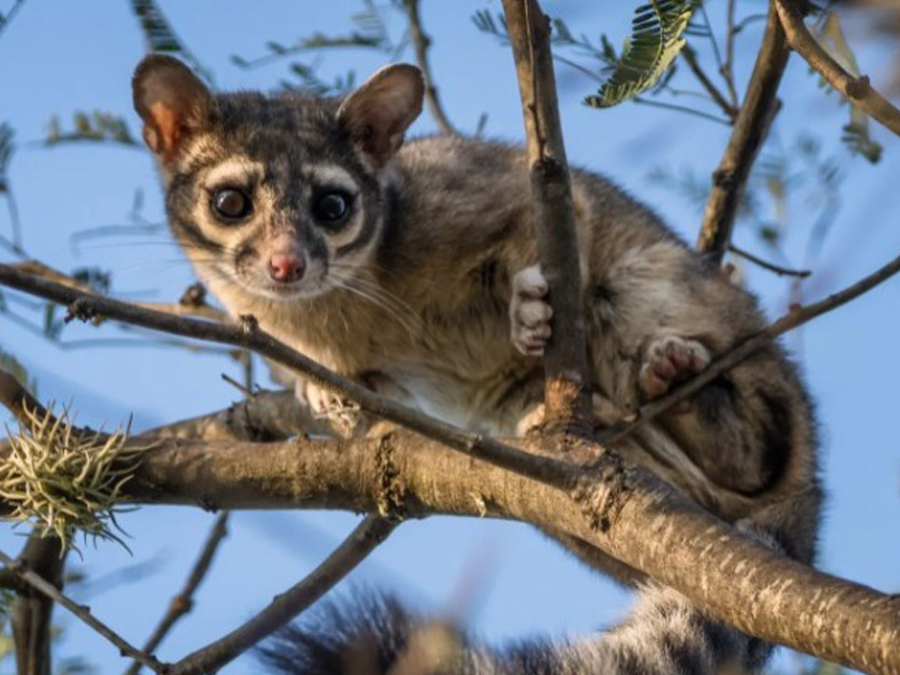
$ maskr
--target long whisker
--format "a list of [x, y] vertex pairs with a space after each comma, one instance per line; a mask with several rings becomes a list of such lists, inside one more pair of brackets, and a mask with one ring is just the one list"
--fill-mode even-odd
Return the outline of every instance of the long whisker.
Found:
[[[361, 276], [353, 275], [349, 278], [353, 283], [359, 286], [364, 287], [376, 293], [385, 300], [390, 302], [401, 308], [418, 321], [421, 321], [421, 317], [411, 305], [395, 294], [389, 291], [376, 282]], [[348, 270], [352, 272], [358, 271], [355, 266], [336, 263], [332, 263], [330, 268], [338, 270]]]
[[378, 294], [369, 289], [354, 285], [351, 280], [346, 280], [338, 278], [333, 278], [332, 281], [335, 285], [372, 303], [376, 306], [382, 309], [398, 322], [411, 336], [415, 336], [418, 332], [417, 327], [414, 323], [410, 322], [409, 318], [396, 308], [391, 305], [388, 299], [380, 297]]
[[410, 304], [395, 294], [385, 289], [378, 284], [367, 279], [359, 277], [353, 277], [348, 281], [359, 288], [364, 289], [372, 294], [376, 295], [381, 299], [409, 316], [412, 320], [418, 324], [422, 322], [421, 316], [416, 311]]

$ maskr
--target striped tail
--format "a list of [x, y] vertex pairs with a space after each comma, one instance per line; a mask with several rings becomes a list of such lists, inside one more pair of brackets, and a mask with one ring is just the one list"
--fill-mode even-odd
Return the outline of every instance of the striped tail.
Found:
[[465, 633], [440, 621], [430, 621], [407, 612], [391, 597], [367, 596], [348, 602], [327, 602], [313, 612], [313, 618], [283, 630], [261, 650], [261, 658], [276, 674], [287, 675], [701, 675], [746, 673], [758, 670], [771, 652], [770, 645], [746, 635], [706, 615], [676, 591], [651, 584], [641, 591], [637, 608], [627, 621], [611, 630], [586, 639], [561, 642], [538, 640], [520, 642], [498, 649], [475, 644]]

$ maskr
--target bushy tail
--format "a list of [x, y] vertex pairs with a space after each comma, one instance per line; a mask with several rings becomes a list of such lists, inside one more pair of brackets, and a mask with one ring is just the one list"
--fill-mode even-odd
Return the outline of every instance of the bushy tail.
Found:
[[769, 646], [705, 615], [676, 591], [650, 585], [642, 591], [636, 611], [624, 624], [594, 637], [570, 642], [526, 641], [496, 649], [474, 644], [464, 633], [442, 622], [425, 620], [407, 612], [391, 597], [369, 596], [345, 603], [326, 603], [316, 610], [312, 619], [290, 627], [264, 646], [261, 657], [275, 672], [285, 675], [698, 675], [747, 672], [759, 669], [771, 650]]

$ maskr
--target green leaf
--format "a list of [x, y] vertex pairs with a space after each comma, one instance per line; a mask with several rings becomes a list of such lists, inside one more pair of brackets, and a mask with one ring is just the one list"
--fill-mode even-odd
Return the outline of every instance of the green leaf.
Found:
[[[824, 12], [815, 27], [814, 36], [825, 51], [847, 71], [856, 77], [860, 74], [855, 56], [846, 39], [842, 29], [839, 17], [830, 12]], [[880, 160], [882, 153], [882, 146], [871, 138], [870, 132], [869, 117], [850, 101], [850, 122], [843, 127], [842, 140], [851, 152], [862, 156], [874, 165]], [[821, 77], [819, 84], [829, 91], [832, 90]]]
[[[694, 0], [651, 0], [650, 4], [640, 6], [636, 9], [632, 25], [632, 33], [608, 80], [602, 85], [597, 94], [586, 98], [584, 103], [593, 107], [610, 107], [636, 96], [654, 87], [665, 73], [686, 42], [683, 35], [689, 24], [695, 8]], [[604, 46], [604, 53], [614, 52], [607, 42]]]
[[498, 14], [496, 21], [490, 10], [477, 10], [472, 17], [472, 20], [478, 30], [493, 36], [505, 43], [509, 40], [507, 24], [505, 18], [502, 14]]
[[94, 142], [105, 142], [137, 147], [142, 147], [131, 133], [124, 117], [119, 117], [103, 111], [96, 110], [91, 112], [75, 111], [72, 116], [72, 130], [64, 130], [58, 116], [53, 116], [48, 123], [44, 143], [47, 147], [63, 143], [87, 141]]
[[210, 72], [204, 68], [201, 64], [180, 40], [155, 0], [130, 0], [132, 12], [137, 18], [150, 52], [176, 54], [189, 63], [195, 72], [209, 84], [213, 85], [213, 79]]

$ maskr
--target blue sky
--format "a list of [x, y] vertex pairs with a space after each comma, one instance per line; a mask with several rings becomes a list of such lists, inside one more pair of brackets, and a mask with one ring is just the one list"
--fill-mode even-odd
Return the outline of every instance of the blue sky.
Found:
[[[47, 149], [37, 146], [53, 113], [66, 122], [74, 111], [99, 109], [126, 116], [134, 132], [139, 128], [130, 104], [130, 76], [145, 47], [127, 3], [77, 3], [47, 0], [27, 3], [0, 41], [0, 118], [14, 126], [21, 147], [10, 168], [29, 252], [57, 269], [96, 265], [113, 271], [114, 292], [122, 298], [176, 299], [193, 278], [190, 268], [166, 234], [91, 239], [74, 247], [71, 235], [99, 226], [125, 222], [137, 189], [144, 193], [143, 215], [152, 223], [163, 220], [159, 187], [149, 154], [135, 149], [73, 145]], [[800, 360], [819, 409], [823, 441], [823, 472], [829, 496], [821, 559], [823, 569], [887, 591], [898, 591], [900, 472], [894, 379], [900, 380], [896, 341], [900, 326], [895, 300], [900, 281], [891, 281], [853, 304], [816, 321], [785, 340]], [[415, 606], [441, 612], [470, 588], [476, 589], [466, 615], [474, 629], [495, 640], [541, 633], [585, 632], [616, 622], [628, 609], [629, 595], [587, 571], [525, 525], [433, 517], [405, 524], [353, 575], [350, 584], [393, 588]], [[238, 367], [221, 356], [150, 346], [112, 346], [104, 344], [61, 350], [0, 317], [0, 347], [20, 359], [38, 381], [41, 398], [71, 403], [85, 424], [115, 426], [133, 414], [138, 428], [223, 408], [240, 395], [220, 378], [222, 371], [238, 377]], [[571, 71], [560, 70], [562, 114], [570, 162], [605, 173], [653, 207], [687, 239], [694, 240], [701, 216], [697, 205], [647, 178], [658, 165], [707, 177], [718, 162], [729, 129], [695, 118], [630, 103], [602, 112], [578, 103], [592, 83]], [[900, 252], [897, 181], [899, 165], [897, 141], [878, 127], [873, 132], [885, 146], [884, 160], [875, 167], [848, 157], [838, 142], [847, 111], [820, 91], [804, 65], [793, 59], [783, 90], [786, 105], [774, 130], [782, 146], [789, 149], [802, 132], [822, 138], [824, 150], [843, 160], [842, 207], [805, 290], [812, 301], [861, 277]], [[160, 657], [173, 660], [235, 626], [316, 564], [357, 521], [351, 514], [242, 512], [234, 515], [230, 535], [197, 599], [197, 607], [164, 644]], [[160, 2], [183, 41], [214, 74], [219, 88], [273, 88], [287, 71], [287, 61], [245, 72], [230, 64], [231, 55], [260, 56], [268, 39], [288, 44], [303, 34], [343, 32], [359, 0], [238, 2], [234, 0]], [[146, 560], [154, 561], [153, 573], [138, 583], [77, 591], [100, 617], [137, 644], [143, 641], [184, 578], [213, 517], [196, 509], [147, 507], [121, 518], [133, 555], [111, 543], [87, 548], [74, 565], [95, 579]], [[423, 21], [434, 39], [433, 70], [450, 118], [461, 130], [473, 132], [483, 112], [488, 114], [486, 134], [509, 140], [522, 139], [522, 120], [509, 50], [474, 29], [470, 16], [483, 7], [499, 11], [499, 3], [423, 1]], [[546, 9], [592, 37], [605, 30], [616, 43], [627, 34], [633, 3], [610, 0], [587, 2], [546, 2]], [[57, 621], [65, 627], [60, 656], [84, 655], [104, 674], [124, 669], [115, 650], [61, 611]], [[848, 22], [862, 68], [877, 82], [887, 78], [894, 52], [866, 38], [863, 22]], [[389, 59], [383, 54], [347, 50], [322, 54], [321, 73], [328, 78], [354, 68], [362, 79]], [[785, 248], [795, 264], [800, 264], [816, 205], [800, 198], [789, 203]], [[785, 311], [786, 281], [744, 265], [745, 278], [773, 318]], [[738, 82], [744, 83], [762, 28], [753, 23], [738, 41]], [[64, 332], [64, 340], [138, 339], [114, 329], [71, 326]], [[14, 553], [22, 542], [8, 525], [1, 525], [0, 549]], [[744, 247], [766, 255], [766, 250], [746, 227], [735, 238]], [[224, 672], [256, 673], [254, 661], [243, 658]], [[433, 132], [433, 122], [424, 114], [412, 134]], [[0, 207], [0, 234], [9, 235], [10, 221]], [[720, 17], [722, 1], [708, 3], [714, 21]], [[696, 88], [689, 75], [680, 74], [680, 87]], [[9, 661], [0, 663], [0, 674], [13, 672]], [[754, 12], [763, 4], [744, 2]]]

